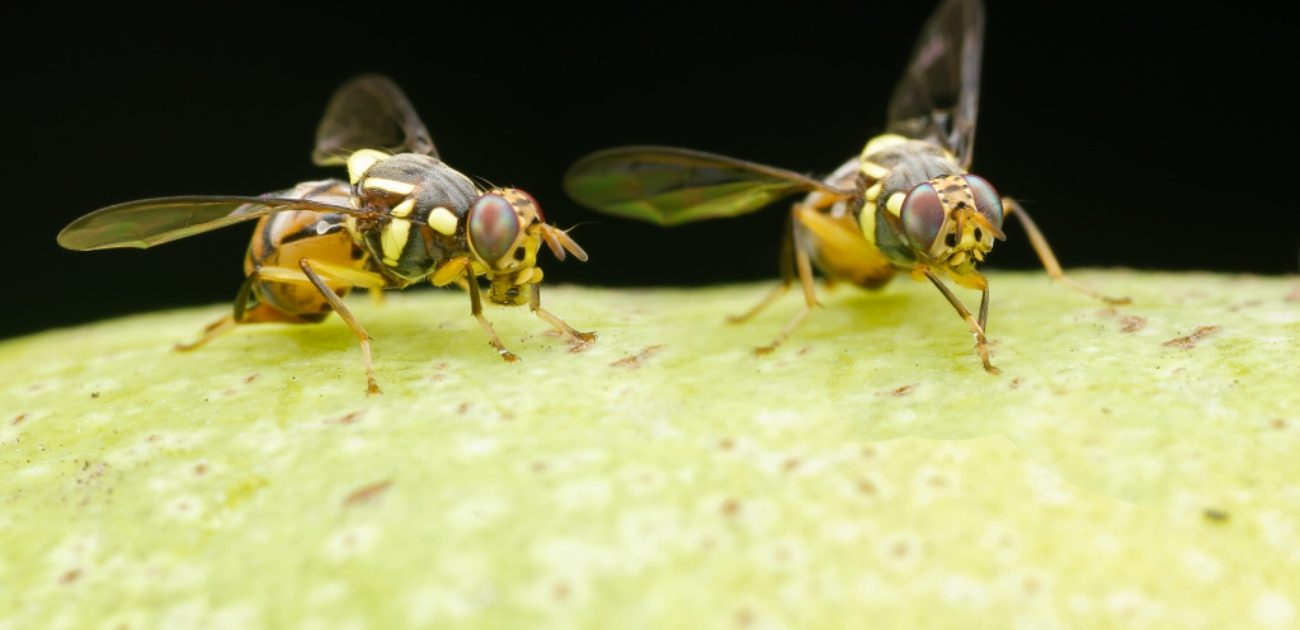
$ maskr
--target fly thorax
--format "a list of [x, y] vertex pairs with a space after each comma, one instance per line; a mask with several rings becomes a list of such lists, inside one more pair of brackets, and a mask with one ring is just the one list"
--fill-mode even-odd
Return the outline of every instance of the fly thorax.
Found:
[[465, 217], [472, 202], [477, 196], [477, 189], [469, 179], [434, 157], [416, 154], [401, 154], [389, 156], [373, 151], [359, 151], [348, 161], [349, 173], [353, 181], [353, 192], [360, 208], [374, 210], [376, 215], [370, 225], [358, 227], [372, 255], [392, 274], [410, 282], [418, 281], [431, 273], [439, 263], [465, 251]]

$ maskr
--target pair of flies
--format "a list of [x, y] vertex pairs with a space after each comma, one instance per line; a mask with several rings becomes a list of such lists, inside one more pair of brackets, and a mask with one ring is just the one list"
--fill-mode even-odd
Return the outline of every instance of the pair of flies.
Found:
[[[319, 127], [313, 161], [320, 165], [346, 165], [348, 178], [301, 183], [287, 190], [258, 197], [201, 196], [148, 199], [111, 206], [77, 219], [59, 234], [59, 244], [74, 250], [151, 246], [245, 221], [258, 220], [245, 260], [246, 277], [231, 314], [211, 324], [191, 349], [238, 325], [256, 322], [316, 323], [336, 310], [360, 340], [370, 394], [379, 390], [371, 365], [369, 336], [341, 299], [352, 287], [376, 291], [427, 282], [439, 286], [458, 284], [470, 294], [471, 311], [502, 358], [515, 361], [482, 313], [480, 282], [486, 282], [490, 302], [529, 307], [573, 343], [591, 343], [595, 335], [576, 330], [541, 306], [537, 253], [542, 243], [561, 261], [567, 253], [585, 261], [587, 255], [565, 232], [546, 223], [537, 201], [521, 189], [485, 188], [441, 161], [428, 132], [401, 91], [390, 80], [374, 75], [355, 78], [337, 90]], [[732, 320], [748, 320], [799, 281], [804, 293], [804, 307], [759, 354], [771, 352], [795, 330], [816, 304], [813, 268], [831, 279], [875, 289], [901, 271], [934, 284], [968, 325], [984, 369], [997, 373], [987, 349], [988, 283], [976, 268], [1002, 234], [1005, 215], [1018, 217], [1050, 276], [1092, 296], [1117, 303], [1066, 277], [1036, 225], [1015, 201], [1000, 196], [987, 180], [968, 172], [973, 147], [983, 33], [983, 10], [979, 0], [945, 0], [927, 23], [889, 104], [886, 131], [824, 179], [732, 158], [680, 148], [635, 146], [598, 151], [576, 162], [565, 176], [566, 191], [579, 203], [602, 212], [668, 225], [745, 214], [800, 192], [805, 196], [793, 205], [782, 254], [783, 282], [754, 307]], [[978, 314], [973, 314], [944, 282], [982, 291]]]

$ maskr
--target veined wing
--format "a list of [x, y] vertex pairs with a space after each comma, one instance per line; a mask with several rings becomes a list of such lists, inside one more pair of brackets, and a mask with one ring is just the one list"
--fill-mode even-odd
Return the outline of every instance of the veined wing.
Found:
[[679, 148], [648, 146], [630, 146], [597, 151], [577, 161], [565, 175], [565, 192], [582, 205], [610, 214], [643, 220], [667, 226], [700, 220], [733, 216], [753, 211], [791, 194], [816, 190], [840, 196], [853, 194], [798, 173], [714, 154]]
[[887, 122], [887, 131], [909, 137], [937, 142], [956, 156], [963, 170], [969, 167], [973, 147], [978, 101], [984, 26], [984, 14], [981, 0], [945, 0], [928, 21], [917, 43], [906, 71], [896, 87], [889, 106]]
[[362, 75], [347, 82], [336, 91], [330, 101], [317, 131], [316, 146], [312, 156], [314, 163], [324, 166], [344, 164], [351, 154], [360, 149], [374, 149], [391, 153], [413, 152], [438, 157], [437, 151], [427, 130], [415, 110], [400, 88], [389, 78], [379, 75]]
[[57, 240], [64, 248], [83, 251], [113, 248], [146, 248], [283, 211], [304, 210], [326, 213], [339, 213], [359, 216], [366, 213], [354, 208], [302, 199], [267, 197], [215, 196], [181, 196], [138, 200], [106, 207], [76, 219], [59, 233]]

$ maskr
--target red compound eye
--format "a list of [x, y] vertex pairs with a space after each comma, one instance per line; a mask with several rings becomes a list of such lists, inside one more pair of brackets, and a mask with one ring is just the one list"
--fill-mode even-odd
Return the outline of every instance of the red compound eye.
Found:
[[1003, 208], [1000, 196], [987, 180], [975, 175], [966, 175], [965, 179], [970, 188], [975, 201], [977, 211], [987, 219], [995, 227], [1000, 231], [1003, 223]]
[[515, 210], [507, 200], [501, 195], [489, 193], [482, 196], [475, 202], [469, 214], [468, 234], [471, 247], [478, 257], [487, 262], [492, 263], [504, 258], [509, 252], [520, 231], [520, 223]]
[[936, 238], [945, 218], [944, 207], [933, 185], [927, 182], [914, 187], [905, 198], [901, 207], [901, 218], [907, 235], [914, 246], [923, 251], [929, 251]]

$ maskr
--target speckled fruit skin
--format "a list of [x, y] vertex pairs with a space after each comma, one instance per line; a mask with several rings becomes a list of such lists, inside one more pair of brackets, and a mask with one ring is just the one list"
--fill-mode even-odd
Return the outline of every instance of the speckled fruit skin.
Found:
[[351, 301], [374, 337], [375, 367], [385, 395], [367, 399], [356, 342], [337, 318], [316, 326], [250, 325], [189, 354], [171, 352], [225, 306], [139, 316], [0, 342], [0, 628], [152, 627], [761, 628], [1077, 627], [1290, 628], [1300, 619], [1300, 279], [1094, 271], [1079, 278], [1134, 305], [1108, 308], [1034, 274], [993, 272], [990, 338], [1000, 377], [982, 371], [963, 323], [931, 287], [902, 280], [875, 294], [839, 287], [778, 353], [758, 359], [749, 350], [768, 341], [798, 306], [795, 294], [745, 326], [721, 323], [759, 298], [767, 285], [681, 290], [547, 289], [546, 304], [580, 329], [598, 331], [599, 342], [576, 353], [523, 309], [489, 308], [488, 315], [522, 363], [507, 366], [488, 346], [456, 290], [393, 295], [386, 306]]

